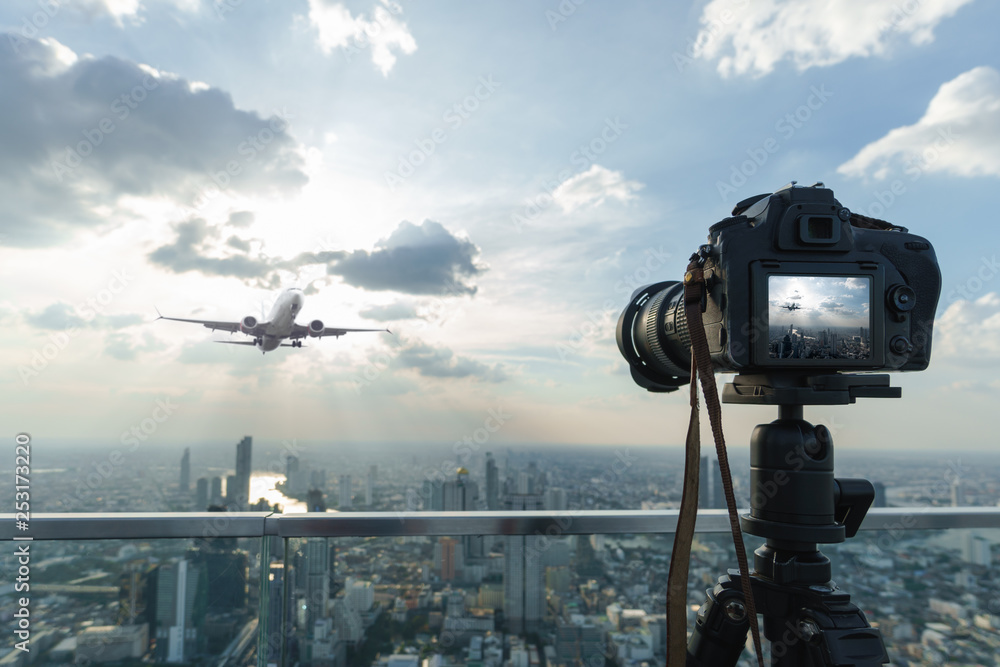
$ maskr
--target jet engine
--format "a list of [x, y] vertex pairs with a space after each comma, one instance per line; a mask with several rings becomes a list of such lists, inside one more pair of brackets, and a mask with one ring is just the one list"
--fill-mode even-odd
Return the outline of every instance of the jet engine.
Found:
[[308, 332], [310, 336], [314, 337], [321, 336], [325, 328], [324, 323], [320, 320], [317, 319], [310, 322], [308, 326]]
[[241, 320], [240, 327], [242, 332], [248, 334], [252, 334], [256, 328], [258, 324], [258, 319], [251, 315], [248, 315]]

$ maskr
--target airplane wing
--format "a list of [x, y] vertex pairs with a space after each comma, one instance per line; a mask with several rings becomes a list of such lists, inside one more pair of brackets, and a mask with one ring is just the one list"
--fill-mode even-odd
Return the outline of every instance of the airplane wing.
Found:
[[[392, 333], [387, 329], [346, 328], [325, 327], [320, 337], [329, 336], [338, 337], [350, 332], [387, 332]], [[309, 337], [308, 326], [296, 324], [288, 338], [295, 339]]]
[[[252, 341], [218, 341], [213, 341], [213, 342], [225, 344], [252, 346], [256, 347], [256, 343]], [[295, 347], [290, 344], [286, 343], [281, 343], [279, 346]]]
[[[227, 331], [231, 333], [245, 333], [241, 328], [241, 322], [200, 320], [196, 319], [175, 318], [162, 316], [158, 311], [159, 319], [201, 324], [212, 330], [220, 330]], [[255, 335], [252, 331], [249, 335]], [[258, 323], [258, 328], [261, 326]]]

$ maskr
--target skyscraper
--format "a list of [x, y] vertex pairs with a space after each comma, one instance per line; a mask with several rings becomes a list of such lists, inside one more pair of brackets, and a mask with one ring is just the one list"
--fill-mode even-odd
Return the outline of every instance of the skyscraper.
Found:
[[197, 480], [196, 485], [196, 492], [195, 511], [205, 511], [209, 503], [209, 482], [207, 478], [202, 477]]
[[223, 502], [224, 498], [222, 490], [223, 488], [223, 479], [219, 476], [215, 476], [211, 480], [209, 503], [212, 504], [220, 504]]
[[698, 507], [705, 509], [711, 507], [711, 490], [710, 486], [711, 476], [710, 458], [707, 456], [700, 457], [699, 476], [699, 484]]
[[155, 635], [157, 639], [156, 657], [158, 661], [174, 663], [187, 662], [197, 647], [199, 628], [203, 623], [207, 602], [201, 569], [181, 559], [170, 563], [160, 565], [157, 571], [156, 590], [156, 624]]
[[370, 508], [374, 503], [374, 494], [377, 472], [377, 466], [372, 464], [369, 468], [366, 482], [365, 499], [365, 504]]
[[181, 459], [180, 468], [180, 473], [179, 490], [183, 493], [189, 492], [190, 488], [190, 448], [185, 448], [184, 453]]
[[340, 475], [338, 488], [339, 496], [339, 509], [348, 509], [352, 507], [352, 500], [353, 496], [352, 491], [352, 477], [348, 474]]
[[[469, 479], [469, 471], [464, 468], [458, 468], [455, 479], [444, 482], [442, 489], [442, 510], [447, 511], [471, 511], [479, 509], [478, 485]], [[484, 544], [482, 536], [463, 536], [461, 540], [463, 547], [463, 562], [458, 563], [458, 569], [463, 570], [465, 565], [464, 558], [480, 558], [484, 556]]]
[[722, 484], [722, 479], [720, 465], [718, 459], [714, 458], [712, 461], [712, 484], [713, 488], [712, 499], [712, 507], [718, 509], [723, 509], [727, 508], [724, 488]]
[[237, 445], [235, 475], [235, 489], [227, 493], [240, 510], [245, 511], [249, 504], [252, 449], [252, 436], [245, 436]]
[[[517, 535], [505, 537], [504, 572], [504, 613], [509, 625], [510, 632], [517, 634], [532, 632], [537, 629], [542, 619], [545, 606], [545, 591], [541, 553], [538, 535]], [[526, 511], [542, 509], [542, 497], [535, 494], [513, 494], [505, 497], [505, 509], [511, 511]]]
[[486, 509], [495, 511], [500, 509], [500, 502], [499, 473], [497, 465], [493, 457], [491, 452], [486, 452]]

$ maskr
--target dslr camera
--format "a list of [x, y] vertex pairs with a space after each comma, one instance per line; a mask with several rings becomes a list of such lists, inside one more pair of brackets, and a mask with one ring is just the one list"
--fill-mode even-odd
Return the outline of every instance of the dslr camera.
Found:
[[[822, 183], [802, 187], [793, 182], [773, 193], [755, 196], [738, 203], [731, 216], [709, 227], [709, 243], [699, 249], [707, 286], [703, 307], [703, 321], [715, 369], [759, 376], [829, 376], [844, 371], [925, 370], [930, 358], [933, 320], [942, 282], [934, 250], [927, 240], [889, 223], [849, 212]], [[617, 325], [617, 342], [636, 383], [651, 391], [672, 391], [690, 380], [690, 341], [681, 281], [665, 281], [635, 290]]]

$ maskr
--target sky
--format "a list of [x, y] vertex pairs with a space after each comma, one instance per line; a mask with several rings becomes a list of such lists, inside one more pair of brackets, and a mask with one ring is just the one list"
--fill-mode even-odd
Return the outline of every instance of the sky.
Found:
[[861, 327], [870, 328], [871, 279], [866, 277], [789, 275], [770, 275], [768, 279], [768, 320], [770, 327], [769, 336], [773, 336], [776, 329], [786, 330], [790, 323], [797, 327], [810, 329], [832, 327], [857, 329]]
[[[652, 2], [520, 1], [486, 3], [367, 0], [14, 0], [0, 6], [0, 290], [0, 346], [7, 369], [0, 378], [5, 433], [30, 432], [35, 441], [121, 442], [137, 430], [152, 443], [235, 442], [245, 434], [271, 441], [319, 441], [346, 448], [369, 442], [449, 444], [473, 438], [477, 447], [546, 443], [651, 445], [683, 443], [687, 407], [685, 392], [652, 396], [633, 384], [615, 344], [615, 323], [632, 290], [648, 282], [680, 279], [689, 256], [739, 200], [786, 184], [824, 182], [849, 209], [900, 224], [934, 243], [943, 275], [931, 366], [921, 373], [895, 375], [904, 398], [806, 410], [807, 419], [830, 426], [841, 448], [990, 449], [998, 444], [994, 423], [1000, 355], [1000, 226], [992, 220], [1000, 167], [1000, 5], [984, 0], [890, 0]], [[307, 292], [301, 322], [319, 318], [328, 326], [390, 328], [393, 333], [359, 333], [262, 354], [251, 348], [212, 343], [229, 336], [155, 315], [235, 320], [267, 308], [279, 290], [292, 285]], [[732, 447], [745, 447], [752, 425], [775, 418], [771, 407], [726, 406], [726, 425]]]

